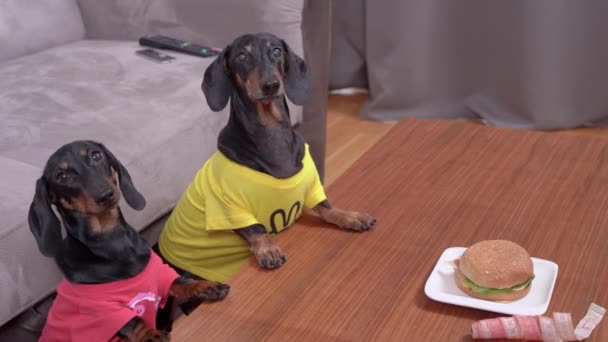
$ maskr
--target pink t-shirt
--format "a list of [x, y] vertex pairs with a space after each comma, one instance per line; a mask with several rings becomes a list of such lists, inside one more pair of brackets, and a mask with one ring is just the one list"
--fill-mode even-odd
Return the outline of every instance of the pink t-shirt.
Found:
[[156, 315], [159, 307], [163, 308], [167, 300], [170, 286], [179, 275], [163, 261], [152, 251], [149, 263], [143, 271], [133, 277], [104, 284], [79, 284], [71, 283], [64, 278], [57, 288], [57, 296], [49, 312], [46, 323], [39, 342], [80, 341], [92, 342], [101, 341], [118, 341], [116, 334], [128, 321], [137, 316], [142, 317], [149, 327], [156, 327]]

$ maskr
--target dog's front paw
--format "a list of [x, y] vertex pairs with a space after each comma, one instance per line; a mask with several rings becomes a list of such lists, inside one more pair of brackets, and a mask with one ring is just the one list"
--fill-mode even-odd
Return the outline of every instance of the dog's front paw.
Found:
[[227, 296], [230, 290], [230, 286], [226, 284], [210, 281], [204, 281], [198, 281], [193, 284], [195, 287], [195, 294], [190, 297], [195, 297], [200, 299], [207, 300], [215, 301], [223, 299]]
[[224, 299], [229, 293], [230, 289], [230, 286], [226, 284], [220, 283], [216, 283], [216, 285], [209, 288], [206, 293], [207, 299], [208, 300], [215, 301]]
[[212, 281], [202, 280], [197, 281], [189, 281], [185, 283], [177, 283], [172, 285], [170, 289], [170, 294], [181, 301], [188, 301], [193, 299], [208, 300], [220, 300], [224, 298], [228, 295], [230, 289], [229, 285]]
[[148, 342], [168, 342], [171, 340], [170, 335], [168, 332], [149, 329], [146, 332], [142, 338], [135, 341]]
[[332, 214], [332, 222], [341, 228], [360, 232], [369, 230], [376, 224], [376, 219], [367, 213], [334, 209]]
[[281, 267], [286, 261], [286, 258], [280, 249], [277, 245], [272, 244], [270, 245], [265, 245], [256, 249], [253, 251], [258, 263], [262, 268], [273, 269]]

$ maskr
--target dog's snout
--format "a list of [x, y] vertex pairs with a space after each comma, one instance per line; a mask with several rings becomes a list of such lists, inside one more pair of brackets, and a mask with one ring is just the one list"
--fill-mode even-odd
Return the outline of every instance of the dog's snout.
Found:
[[114, 191], [112, 189], [108, 189], [95, 198], [95, 202], [98, 204], [108, 204], [112, 199], [114, 195]]
[[265, 82], [262, 86], [262, 90], [264, 95], [266, 96], [270, 96], [275, 95], [278, 91], [280, 86], [280, 82], [277, 80], [271, 80], [273, 81]]

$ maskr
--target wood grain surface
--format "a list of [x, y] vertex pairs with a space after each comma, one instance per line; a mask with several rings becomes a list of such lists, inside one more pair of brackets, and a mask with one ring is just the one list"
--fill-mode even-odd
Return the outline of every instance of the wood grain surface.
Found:
[[[483, 239], [508, 239], [523, 245], [533, 256], [554, 261], [559, 265], [559, 273], [548, 313], [555, 311], [571, 312], [576, 325], [592, 302], [608, 307], [608, 140], [599, 138], [491, 128], [465, 122], [412, 120], [399, 123], [326, 190], [333, 206], [368, 211], [379, 220], [374, 231], [359, 234], [342, 231], [325, 225], [314, 216], [307, 216], [276, 238], [289, 261], [276, 271], [263, 271], [251, 261], [230, 282], [233, 290], [222, 302], [204, 304], [189, 316], [176, 321], [172, 337], [177, 341], [470, 341], [470, 324], [477, 320], [501, 316], [493, 313], [435, 302], [426, 297], [423, 290], [426, 280], [443, 250], [452, 246], [467, 246]], [[605, 318], [588, 341], [608, 341], [608, 323]]]
[[357, 95], [347, 96], [330, 95], [328, 98], [327, 109], [327, 132], [326, 163], [324, 184], [330, 185], [337, 179], [366, 151], [370, 148], [391, 129], [394, 124], [390, 123], [384, 123], [371, 120], [362, 120], [359, 114], [361, 107], [367, 97], [366, 93]]

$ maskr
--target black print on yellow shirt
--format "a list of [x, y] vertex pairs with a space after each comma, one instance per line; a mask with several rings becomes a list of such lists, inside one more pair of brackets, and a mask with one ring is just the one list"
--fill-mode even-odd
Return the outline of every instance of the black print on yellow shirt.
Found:
[[277, 215], [280, 215], [282, 219], [282, 225], [281, 230], [293, 223], [292, 219], [295, 220], [297, 214], [301, 207], [300, 201], [297, 201], [292, 205], [287, 216], [286, 213], [283, 209], [278, 209], [274, 211], [271, 215], [270, 220], [271, 230], [270, 234], [275, 234], [278, 232], [277, 227], [275, 220]]

